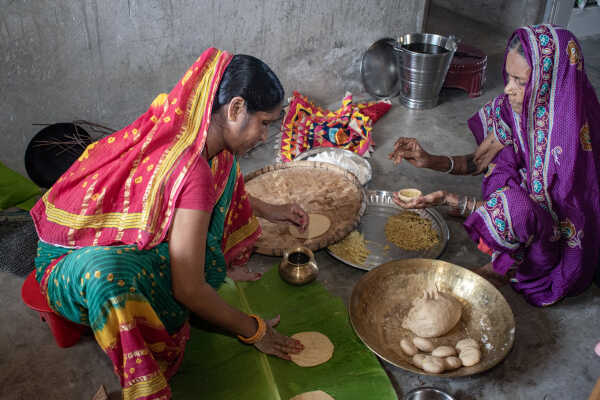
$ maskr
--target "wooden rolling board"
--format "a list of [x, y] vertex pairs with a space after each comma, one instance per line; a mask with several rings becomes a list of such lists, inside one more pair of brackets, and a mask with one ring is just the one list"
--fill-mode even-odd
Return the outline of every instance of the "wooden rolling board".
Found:
[[285, 249], [300, 245], [305, 246], [315, 251], [341, 240], [357, 226], [366, 207], [366, 195], [357, 178], [351, 173], [339, 167], [329, 163], [305, 161], [297, 161], [288, 163], [269, 165], [246, 176], [245, 181], [246, 190], [253, 196], [272, 204], [298, 203], [309, 213], [317, 213], [327, 216], [331, 222], [331, 226], [327, 232], [318, 237], [310, 239], [300, 239], [292, 236], [287, 224], [276, 224], [259, 218], [263, 232], [256, 244], [256, 251], [263, 255], [282, 256]]

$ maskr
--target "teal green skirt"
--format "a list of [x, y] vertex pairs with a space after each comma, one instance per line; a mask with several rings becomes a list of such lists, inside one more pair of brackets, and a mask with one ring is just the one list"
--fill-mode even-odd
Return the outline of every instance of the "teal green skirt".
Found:
[[[59, 314], [74, 322], [91, 326], [94, 331], [102, 330], [107, 316], [112, 308], [124, 307], [126, 302], [131, 300], [149, 302], [169, 333], [176, 332], [188, 318], [189, 311], [173, 297], [168, 246], [165, 242], [150, 250], [139, 250], [134, 246], [111, 246], [107, 247], [93, 246], [75, 250], [71, 250], [46, 244], [40, 241], [36, 261], [36, 279], [43, 285], [47, 283], [47, 296], [50, 306]], [[52, 261], [64, 255], [65, 256], [52, 266]]]

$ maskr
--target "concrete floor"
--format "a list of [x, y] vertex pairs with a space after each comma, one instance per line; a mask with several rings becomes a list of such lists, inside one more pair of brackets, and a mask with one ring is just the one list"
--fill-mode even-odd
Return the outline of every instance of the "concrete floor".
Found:
[[[594, 354], [594, 346], [600, 339], [600, 288], [593, 286], [580, 296], [566, 299], [548, 308], [536, 308], [529, 305], [508, 286], [501, 289], [514, 313], [517, 327], [514, 347], [503, 362], [488, 372], [468, 378], [446, 379], [419, 376], [382, 362], [400, 397], [413, 388], [425, 385], [442, 388], [461, 400], [486, 399], [538, 399], [542, 400], [587, 399], [600, 373], [600, 358]], [[474, 150], [475, 143], [464, 122], [487, 101], [502, 91], [501, 68], [503, 50], [507, 38], [481, 25], [441, 10], [432, 9], [428, 31], [454, 35], [485, 50], [489, 56], [487, 80], [484, 95], [473, 100], [460, 90], [444, 90], [437, 108], [424, 111], [411, 111], [397, 104], [375, 125], [374, 136], [378, 146], [371, 159], [374, 174], [369, 189], [392, 190], [403, 187], [419, 187], [425, 192], [442, 189], [473, 195], [480, 194], [480, 177], [456, 177], [416, 169], [408, 165], [394, 167], [386, 158], [397, 136], [416, 136], [428, 151], [439, 154], [465, 154]], [[102, 383], [114, 398], [119, 398], [119, 386], [108, 359], [90, 336], [68, 349], [58, 348], [46, 326], [20, 300], [20, 289], [23, 279], [8, 273], [0, 274], [0, 399], [90, 399]], [[354, 285], [365, 272], [343, 265], [321, 250], [316, 256], [321, 272], [318, 279], [329, 290], [347, 303]], [[487, 262], [487, 257], [478, 252], [462, 228], [460, 219], [447, 217], [452, 239], [441, 259], [469, 268], [480, 266]], [[600, 92], [600, 36], [582, 41], [588, 75], [597, 91]], [[254, 151], [242, 160], [244, 172], [249, 172], [272, 162], [275, 153], [270, 143]], [[279, 258], [254, 255], [249, 263], [252, 270], [264, 271], [276, 264]]]

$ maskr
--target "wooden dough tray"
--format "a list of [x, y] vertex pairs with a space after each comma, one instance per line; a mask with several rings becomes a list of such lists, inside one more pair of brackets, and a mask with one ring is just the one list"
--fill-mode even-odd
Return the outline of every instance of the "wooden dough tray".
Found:
[[290, 235], [288, 224], [276, 224], [259, 218], [263, 233], [256, 243], [256, 252], [265, 255], [282, 256], [285, 249], [300, 245], [316, 251], [340, 240], [356, 228], [366, 208], [366, 194], [356, 176], [344, 169], [330, 163], [307, 161], [296, 161], [288, 163], [270, 165], [249, 174], [245, 178], [246, 189], [251, 195], [271, 204], [283, 204], [295, 202], [301, 205], [307, 213], [316, 213], [326, 215], [331, 220], [331, 227], [324, 235], [311, 239], [299, 239]]

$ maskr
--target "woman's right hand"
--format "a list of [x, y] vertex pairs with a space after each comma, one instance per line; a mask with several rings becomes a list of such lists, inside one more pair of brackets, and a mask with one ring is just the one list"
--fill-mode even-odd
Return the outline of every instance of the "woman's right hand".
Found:
[[290, 360], [290, 354], [296, 354], [302, 351], [304, 348], [300, 341], [291, 338], [281, 334], [273, 328], [280, 322], [280, 316], [278, 316], [273, 319], [266, 321], [267, 329], [265, 336], [261, 340], [254, 344], [257, 349], [266, 354], [274, 355], [283, 359]]
[[424, 150], [415, 138], [409, 138], [401, 137], [394, 143], [394, 151], [387, 156], [397, 165], [401, 163], [403, 159], [407, 161], [414, 166], [420, 168], [429, 168], [431, 161], [431, 155]]

